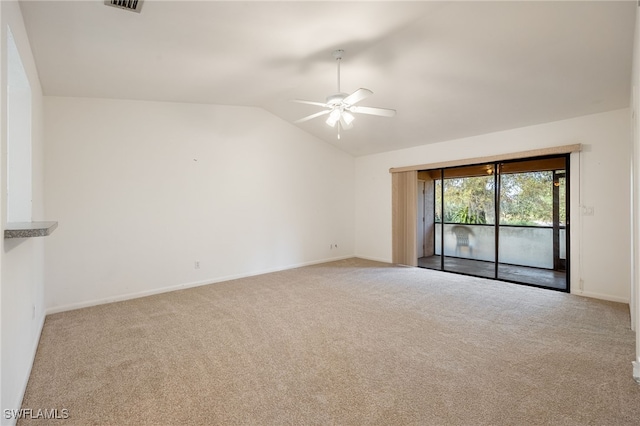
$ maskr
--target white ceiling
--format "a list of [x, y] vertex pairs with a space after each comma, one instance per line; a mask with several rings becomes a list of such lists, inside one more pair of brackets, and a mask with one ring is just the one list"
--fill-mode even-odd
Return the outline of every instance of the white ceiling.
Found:
[[364, 86], [375, 93], [359, 104], [397, 109], [396, 118], [357, 116], [353, 129], [343, 132], [341, 141], [336, 139], [336, 130], [327, 126], [322, 118], [297, 125], [302, 129], [355, 155], [364, 155], [629, 107], [633, 37], [636, 1], [473, 2], [393, 1], [321, 2], [297, 1], [170, 1], [146, 0], [140, 14], [105, 6], [103, 1], [25, 1], [20, 3], [45, 95], [111, 98], [258, 106], [290, 122], [317, 111], [317, 107], [289, 102], [295, 98], [322, 101], [336, 90], [336, 64], [330, 53], [339, 47], [346, 51], [341, 67], [343, 92], [350, 92]]

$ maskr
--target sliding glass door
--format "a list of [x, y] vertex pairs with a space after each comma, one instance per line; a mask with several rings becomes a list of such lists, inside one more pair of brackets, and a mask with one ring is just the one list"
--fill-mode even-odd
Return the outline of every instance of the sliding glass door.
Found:
[[487, 166], [470, 166], [443, 170], [441, 202], [441, 209], [444, 220], [440, 220], [440, 240], [435, 243], [443, 246], [443, 271], [461, 272], [491, 278], [495, 276], [495, 199], [494, 195], [495, 177]]
[[418, 173], [418, 179], [422, 181], [423, 194], [418, 199], [422, 214], [418, 215], [420, 233], [419, 240], [424, 241], [417, 264], [423, 267], [568, 291], [567, 270], [567, 221], [568, 205], [567, 182], [568, 156], [559, 156], [423, 171]]

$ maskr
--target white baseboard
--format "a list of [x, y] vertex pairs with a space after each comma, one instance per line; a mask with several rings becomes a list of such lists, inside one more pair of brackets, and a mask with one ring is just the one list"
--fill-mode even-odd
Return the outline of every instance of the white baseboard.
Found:
[[575, 290], [571, 290], [571, 294], [581, 296], [593, 298], [603, 300], [627, 304], [630, 302], [629, 298], [620, 297], [599, 293], [585, 291]]
[[392, 262], [390, 261], [392, 260], [373, 257], [359, 255], [355, 255], [355, 257], [366, 260], [369, 260], [384, 263], [391, 264]]
[[638, 358], [638, 360], [632, 362], [633, 368], [633, 377], [635, 381], [639, 384], [640, 384], [640, 358]]
[[51, 307], [46, 310], [46, 315], [111, 303], [149, 296], [190, 288], [244, 278], [303, 267], [312, 265], [353, 258], [353, 255], [348, 255], [313, 261], [305, 262], [279, 267], [239, 274], [231, 275], [193, 282], [188, 282], [160, 288], [125, 294], [111, 296], [99, 299]]

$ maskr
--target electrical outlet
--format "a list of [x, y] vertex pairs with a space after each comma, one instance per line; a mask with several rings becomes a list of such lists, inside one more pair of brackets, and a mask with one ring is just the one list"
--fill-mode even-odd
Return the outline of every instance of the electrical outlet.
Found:
[[194, 263], [194, 269], [200, 269], [200, 263], [197, 259]]

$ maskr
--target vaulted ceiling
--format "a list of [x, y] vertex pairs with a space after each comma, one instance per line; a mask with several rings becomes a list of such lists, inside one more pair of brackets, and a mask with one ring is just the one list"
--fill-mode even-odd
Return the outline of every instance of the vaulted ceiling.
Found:
[[375, 1], [176, 1], [144, 0], [140, 14], [107, 6], [101, 1], [21, 1], [21, 8], [45, 95], [91, 97], [252, 106], [261, 107], [289, 123], [319, 110], [316, 106], [291, 103], [294, 98], [322, 101], [336, 90], [336, 63], [331, 54], [334, 49], [346, 50], [341, 65], [341, 90], [348, 93], [364, 86], [375, 93], [359, 104], [397, 109], [397, 116], [390, 118], [357, 115], [353, 129], [344, 132], [338, 141], [335, 128], [328, 127], [322, 118], [294, 125], [356, 156], [387, 151], [628, 107], [630, 99], [631, 68], [636, 1], [501, 1], [497, 2]]

